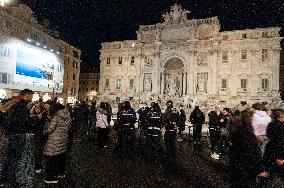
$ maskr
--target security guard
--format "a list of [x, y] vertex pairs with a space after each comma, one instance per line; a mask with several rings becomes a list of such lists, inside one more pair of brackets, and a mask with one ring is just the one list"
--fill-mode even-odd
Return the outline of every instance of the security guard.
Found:
[[133, 148], [135, 144], [135, 129], [136, 117], [136, 113], [132, 107], [131, 109], [131, 105], [129, 101], [125, 101], [124, 104], [124, 106], [120, 113], [118, 115], [118, 123], [121, 129], [121, 141], [122, 147], [128, 146], [131, 148]]
[[170, 99], [168, 102], [167, 100], [167, 108], [165, 112], [165, 133], [164, 138], [166, 149], [168, 159], [170, 163], [174, 162], [175, 161], [176, 153], [176, 142], [175, 144], [176, 138], [176, 133], [178, 125], [179, 119], [179, 112], [173, 107], [173, 103]]
[[146, 158], [151, 160], [155, 160], [158, 158], [159, 152], [160, 150], [161, 152], [161, 129], [163, 125], [162, 118], [162, 114], [160, 110], [159, 106], [157, 103], [153, 103], [155, 104], [152, 104], [149, 112], [146, 116], [146, 148], [145, 155], [146, 153]]

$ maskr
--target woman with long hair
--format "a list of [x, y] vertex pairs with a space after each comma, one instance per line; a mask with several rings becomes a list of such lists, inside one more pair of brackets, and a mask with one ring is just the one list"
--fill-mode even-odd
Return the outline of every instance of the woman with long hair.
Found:
[[250, 110], [245, 110], [238, 116], [232, 121], [232, 125], [230, 129], [230, 136], [231, 146], [229, 151], [229, 155], [231, 171], [231, 188], [251, 188], [256, 186], [256, 178], [258, 174], [262, 171], [262, 163], [261, 150], [259, 146], [258, 141], [253, 131], [252, 123], [252, 119], [254, 111]]
[[43, 155], [44, 155], [46, 164], [45, 169], [46, 174], [45, 177], [45, 182], [48, 184], [53, 183], [57, 183], [59, 178], [65, 178], [65, 156], [67, 151], [68, 143], [68, 131], [71, 124], [71, 120], [70, 113], [67, 108], [60, 104], [55, 102], [54, 100], [47, 100], [44, 105], [46, 110], [48, 114], [48, 121], [44, 129], [44, 134], [48, 137], [44, 148]]

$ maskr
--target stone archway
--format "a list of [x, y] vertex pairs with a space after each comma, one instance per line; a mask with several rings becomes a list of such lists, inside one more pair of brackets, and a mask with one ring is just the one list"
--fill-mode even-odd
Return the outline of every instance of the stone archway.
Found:
[[182, 61], [178, 58], [171, 58], [165, 63], [164, 68], [164, 93], [170, 96], [178, 95], [180, 96], [184, 94], [185, 88], [185, 82], [183, 73], [184, 71], [184, 65]]

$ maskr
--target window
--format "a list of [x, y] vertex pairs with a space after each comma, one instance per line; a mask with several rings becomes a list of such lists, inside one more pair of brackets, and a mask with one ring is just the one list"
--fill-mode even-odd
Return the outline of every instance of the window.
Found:
[[106, 79], [105, 86], [107, 86], [108, 88], [109, 84], [109, 79]]
[[6, 73], [1, 73], [0, 71], [0, 83], [9, 84], [10, 84], [10, 74]]
[[86, 88], [86, 92], [88, 92], [88, 88]]
[[122, 57], [119, 57], [118, 60], [118, 64], [121, 65], [122, 63]]
[[247, 88], [247, 79], [241, 79], [241, 88], [246, 90]]
[[227, 63], [228, 61], [228, 52], [227, 51], [223, 51], [222, 54], [222, 61], [223, 63]]
[[243, 40], [244, 39], [247, 38], [247, 34], [245, 33], [243, 34], [242, 35]]
[[264, 91], [268, 91], [269, 87], [269, 80], [267, 79], [262, 79], [262, 88]]
[[247, 60], [247, 50], [242, 50], [241, 53], [241, 60]]
[[266, 32], [262, 32], [262, 36], [263, 38], [267, 38], [268, 37], [268, 33]]
[[223, 40], [228, 40], [228, 35], [223, 35]]
[[4, 23], [5, 25], [8, 29], [12, 28], [12, 22], [8, 20], [7, 19]]
[[130, 79], [130, 83], [129, 88], [132, 89], [133, 89], [134, 85], [134, 79]]
[[226, 79], [222, 79], [221, 86], [222, 89], [226, 89], [227, 87], [227, 80]]
[[73, 61], [73, 68], [75, 68], [75, 61]]
[[264, 61], [268, 59], [268, 49], [262, 49], [262, 61]]
[[78, 65], [76, 61], [76, 69], [78, 69]]
[[71, 92], [70, 90], [71, 94], [74, 94], [74, 90], [72, 86], [71, 88]]
[[30, 36], [31, 39], [35, 41], [38, 41], [38, 37], [37, 34], [31, 33]]
[[106, 64], [109, 65], [110, 65], [110, 58], [108, 57], [106, 61]]
[[12, 49], [9, 48], [5, 46], [0, 46], [0, 57], [3, 57], [12, 59]]
[[73, 75], [73, 79], [74, 81], [76, 77], [74, 73]]
[[133, 55], [131, 58], [131, 63], [129, 64], [134, 65], [135, 59], [135, 57]]
[[78, 59], [79, 59], [79, 55], [78, 51], [74, 50], [73, 51], [73, 56]]
[[117, 79], [116, 89], [119, 90], [121, 89], [122, 84], [122, 80], [121, 79]]

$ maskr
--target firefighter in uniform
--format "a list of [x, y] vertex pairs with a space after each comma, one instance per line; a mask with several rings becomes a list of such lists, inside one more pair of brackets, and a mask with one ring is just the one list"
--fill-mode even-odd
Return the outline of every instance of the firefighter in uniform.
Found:
[[145, 120], [146, 126], [146, 152], [145, 150], [146, 158], [148, 159], [155, 160], [158, 158], [159, 152], [160, 150], [161, 152], [161, 129], [163, 125], [162, 118], [162, 114], [160, 110], [159, 106], [157, 103], [153, 103], [155, 104], [151, 105], [151, 108], [149, 112], [146, 116], [146, 122]]
[[179, 112], [173, 106], [173, 102], [171, 101], [167, 101], [167, 108], [165, 112], [165, 133], [164, 138], [166, 149], [167, 156], [170, 163], [175, 161], [176, 153], [176, 142], [175, 144], [176, 138], [176, 133], [178, 125], [179, 119]]
[[129, 101], [125, 101], [124, 103], [124, 107], [123, 108], [118, 115], [118, 122], [119, 126], [121, 129], [121, 138], [122, 150], [126, 146], [133, 148], [135, 144], [135, 131], [136, 113], [135, 111], [132, 107], [131, 109], [131, 105]]

